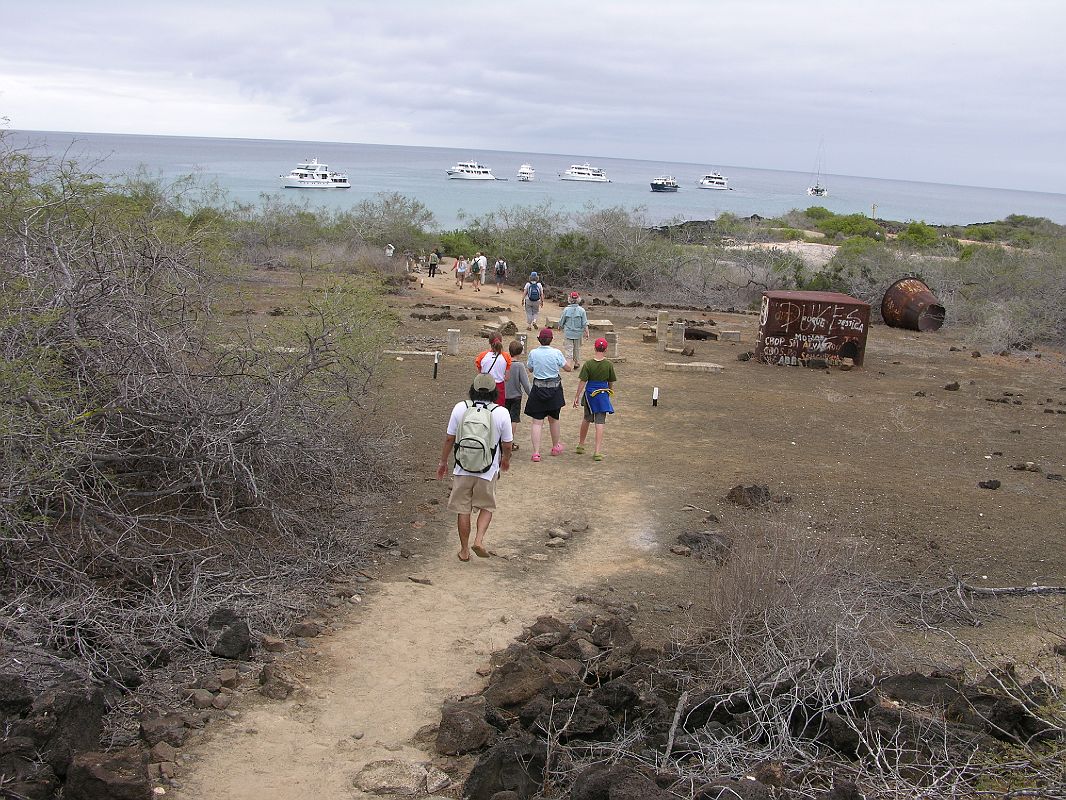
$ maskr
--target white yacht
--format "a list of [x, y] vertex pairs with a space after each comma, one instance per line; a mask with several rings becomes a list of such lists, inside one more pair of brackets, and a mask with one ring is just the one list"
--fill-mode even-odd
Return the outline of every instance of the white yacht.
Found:
[[531, 164], [522, 164], [519, 169], [517, 175], [517, 180], [521, 182], [532, 182], [535, 178], [535, 170]]
[[288, 175], [279, 176], [284, 182], [284, 188], [351, 188], [347, 173], [331, 172], [328, 165], [319, 162], [316, 157], [311, 160], [299, 163]]
[[717, 172], [712, 172], [703, 176], [698, 182], [700, 187], [706, 189], [725, 190], [729, 189], [728, 183], [728, 179]]
[[560, 174], [561, 180], [596, 182], [610, 182], [603, 169], [592, 167], [587, 163], [582, 165], [571, 165], [567, 170]]
[[473, 180], [496, 180], [489, 167], [482, 165], [475, 161], [468, 161], [464, 162], [459, 162], [454, 166], [446, 171], [449, 179]]

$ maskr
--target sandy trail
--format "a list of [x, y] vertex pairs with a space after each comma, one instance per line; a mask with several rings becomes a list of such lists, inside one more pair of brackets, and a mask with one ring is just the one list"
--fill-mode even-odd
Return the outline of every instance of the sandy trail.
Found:
[[[643, 491], [662, 493], [653, 486], [616, 485], [603, 512], [596, 510], [597, 483], [588, 480], [593, 461], [573, 455], [577, 412], [564, 421], [565, 456], [529, 464], [528, 424], [520, 425], [512, 469], [499, 483], [497, 511], [487, 541], [499, 557], [458, 562], [454, 516], [440, 504], [419, 533], [422, 541], [436, 542], [422, 560], [386, 567], [387, 576], [368, 597], [361, 612], [339, 620], [334, 634], [313, 641], [320, 660], [305, 672], [306, 689], [284, 702], [266, 701], [253, 694], [244, 696], [237, 720], [212, 723], [205, 738], [185, 751], [193, 757], [175, 797], [206, 800], [277, 800], [308, 797], [336, 798], [362, 795], [352, 784], [352, 776], [367, 762], [383, 758], [426, 760], [432, 756], [411, 741], [419, 728], [439, 721], [441, 703], [449, 697], [476, 691], [485, 683], [475, 672], [538, 616], [565, 608], [584, 587], [599, 587], [635, 569], [653, 579], [670, 567], [668, 560], [647, 558], [660, 547], [649, 533], [655, 525], [647, 510], [653, 504]], [[525, 330], [518, 292], [511, 288], [499, 296], [491, 284], [478, 293], [455, 289], [450, 271], [418, 292], [444, 302], [513, 305], [512, 318]], [[586, 509], [590, 527], [562, 551], [545, 550], [545, 530], [579, 508]], [[621, 430], [640, 421], [634, 416], [613, 427], [610, 453], [623, 457]], [[420, 454], [425, 476], [434, 468], [442, 432]], [[569, 399], [578, 379], [571, 374], [565, 383]], [[407, 574], [431, 580], [428, 586], [408, 581]], [[549, 553], [547, 563], [528, 558], [532, 553]], [[530, 503], [550, 491], [550, 503]], [[465, 342], [473, 348], [478, 342], [467, 335]], [[446, 408], [434, 411], [444, 420]]]

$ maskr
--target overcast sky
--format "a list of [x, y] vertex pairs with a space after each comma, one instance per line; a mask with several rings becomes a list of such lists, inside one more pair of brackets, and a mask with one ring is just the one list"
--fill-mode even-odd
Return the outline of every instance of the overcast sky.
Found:
[[812, 171], [824, 139], [824, 172], [1066, 193], [1066, 3], [1061, 0], [880, 0], [538, 0], [376, 0], [372, 2], [144, 0], [0, 0], [0, 113], [14, 129], [190, 135], [419, 145], [558, 153]]

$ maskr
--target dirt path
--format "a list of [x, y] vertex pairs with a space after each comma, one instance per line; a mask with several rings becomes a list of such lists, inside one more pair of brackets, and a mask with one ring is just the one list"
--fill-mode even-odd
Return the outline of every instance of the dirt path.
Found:
[[[535, 465], [528, 462], [528, 424], [519, 427], [513, 468], [499, 483], [499, 506], [488, 540], [497, 557], [458, 562], [453, 515], [443, 509], [448, 483], [429, 485], [429, 492], [440, 499], [418, 531], [418, 540], [430, 543], [422, 559], [387, 569], [391, 574], [368, 598], [359, 614], [340, 624], [334, 634], [315, 641], [317, 664], [305, 671], [307, 688], [281, 704], [246, 695], [237, 720], [213, 724], [203, 742], [188, 751], [195, 765], [184, 775], [178, 797], [208, 800], [277, 800], [301, 797], [337, 798], [356, 795], [351, 778], [364, 763], [381, 758], [429, 759], [411, 740], [422, 726], [438, 722], [441, 703], [448, 697], [475, 691], [485, 682], [475, 672], [539, 615], [560, 611], [583, 591], [610, 591], [611, 583], [631, 584], [635, 573], [652, 583], [684, 565], [667, 559], [651, 532], [656, 528], [650, 492], [656, 488], [625, 484], [612, 489], [607, 507], [597, 507], [602, 492], [591, 470], [604, 466], [573, 454], [578, 416], [573, 410], [563, 426], [568, 453]], [[418, 299], [431, 295], [442, 302], [518, 303], [518, 293], [510, 288], [502, 297], [490, 286], [474, 294], [468, 285], [460, 294], [449, 277], [429, 283]], [[579, 509], [584, 510], [591, 526], [563, 551], [545, 550], [545, 531]], [[412, 485], [432, 471], [444, 432], [440, 430], [413, 444], [415, 450], [430, 448], [413, 461]], [[640, 424], [639, 414], [631, 413], [612, 422], [607, 452], [625, 459], [624, 430]], [[446, 403], [432, 412], [435, 427], [447, 415]], [[566, 380], [568, 398], [577, 382], [572, 374]], [[431, 580], [431, 585], [414, 584], [407, 575]], [[466, 336], [466, 350], [477, 346], [479, 340]], [[529, 559], [531, 554], [546, 554], [548, 561]]]
[[[626, 362], [620, 365], [615, 414], [608, 423], [605, 462], [573, 454], [579, 414], [563, 412], [565, 455], [530, 464], [528, 422], [519, 426], [513, 470], [503, 478], [488, 543], [500, 556], [463, 565], [457, 559], [453, 516], [443, 509], [448, 486], [432, 480], [448, 410], [468, 389], [473, 357], [484, 345], [476, 322], [406, 322], [401, 337], [440, 341], [446, 326], [463, 329], [461, 356], [443, 361], [438, 381], [417, 357], [394, 363], [386, 392], [396, 396], [409, 443], [400, 457], [409, 476], [402, 499], [387, 514], [389, 528], [417, 557], [384, 561], [365, 603], [306, 651], [305, 688], [281, 703], [245, 694], [235, 720], [214, 722], [200, 741], [185, 750], [191, 758], [176, 796], [190, 800], [266, 800], [357, 797], [351, 778], [364, 763], [381, 758], [429, 759], [430, 749], [413, 741], [420, 727], [438, 722], [442, 700], [480, 688], [476, 670], [539, 615], [564, 611], [578, 594], [593, 594], [639, 608], [644, 630], [685, 620], [678, 606], [699, 609], [703, 565], [668, 553], [677, 532], [699, 525], [703, 515], [682, 509], [689, 502], [720, 516], [723, 526], [757, 526], [766, 518], [723, 502], [730, 485], [759, 482], [792, 499], [787, 512], [805, 536], [847, 538], [868, 547], [871, 571], [909, 576], [975, 573], [991, 585], [1061, 581], [1066, 572], [1060, 525], [1066, 511], [1063, 484], [1036, 473], [1010, 471], [1013, 462], [1037, 461], [1047, 473], [1066, 471], [1066, 415], [1066, 372], [1061, 354], [1048, 353], [1042, 360], [975, 358], [951, 335], [925, 336], [878, 327], [872, 330], [864, 369], [847, 372], [768, 367], [734, 358], [754, 340], [756, 321], [750, 316], [718, 317], [720, 324], [741, 330], [743, 344], [699, 342], [697, 358], [725, 364], [723, 375], [663, 373], [661, 355], [631, 326], [652, 311], [593, 308], [591, 316], [613, 318]], [[418, 302], [478, 308], [510, 304], [521, 331], [525, 328], [517, 291], [457, 291], [447, 272], [397, 301], [401, 317]], [[564, 550], [545, 550], [545, 530], [581, 509], [591, 525]], [[1031, 626], [1025, 636], [1014, 627], [992, 644], [1006, 655], [1047, 638], [1023, 613], [1011, 623]], [[993, 476], [1004, 482], [997, 493], [977, 488], [977, 482]], [[658, 408], [649, 404], [652, 385], [663, 387]], [[563, 381], [569, 399], [577, 382], [572, 374]], [[962, 384], [958, 391], [943, 391], [949, 380]], [[411, 583], [407, 575], [428, 579], [431, 585]], [[986, 401], [1009, 395], [1010, 405]]]

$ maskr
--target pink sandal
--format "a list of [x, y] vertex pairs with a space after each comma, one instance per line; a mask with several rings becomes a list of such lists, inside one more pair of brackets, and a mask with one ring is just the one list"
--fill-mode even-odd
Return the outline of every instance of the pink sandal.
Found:
[[541, 461], [541, 457], [539, 453], [534, 453], [531, 457], [531, 461], [535, 462], [539, 462]]
[[553, 456], [557, 456], [561, 454], [564, 450], [564, 446], [561, 442], [551, 448], [550, 454]]

